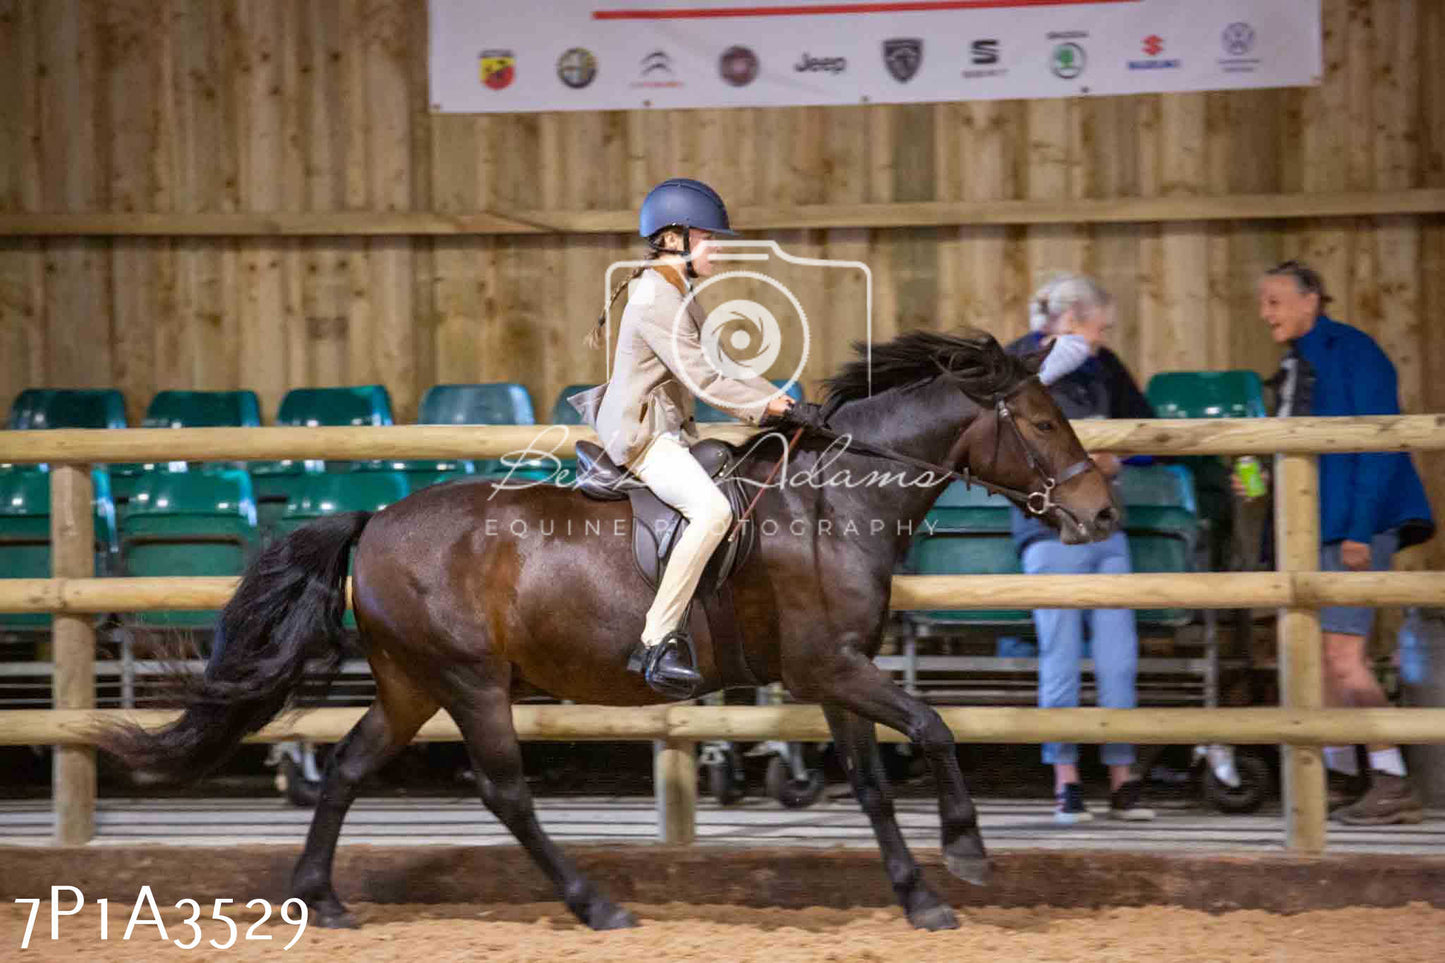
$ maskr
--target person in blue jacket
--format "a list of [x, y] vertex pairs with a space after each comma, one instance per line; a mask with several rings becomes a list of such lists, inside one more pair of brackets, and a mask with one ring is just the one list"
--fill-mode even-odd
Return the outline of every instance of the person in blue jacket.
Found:
[[[1277, 343], [1290, 345], [1278, 374], [1269, 382], [1277, 391], [1277, 416], [1351, 416], [1400, 414], [1395, 367], [1370, 335], [1324, 314], [1329, 299], [1319, 274], [1301, 262], [1287, 261], [1268, 271], [1259, 282], [1260, 315]], [[1323, 454], [1319, 459], [1321, 571], [1389, 570], [1394, 552], [1432, 537], [1435, 529], [1426, 493], [1409, 454], [1401, 452]], [[1354, 826], [1420, 822], [1423, 814], [1422, 803], [1410, 784], [1398, 746], [1368, 745], [1369, 776], [1359, 776], [1355, 747], [1326, 747], [1325, 758], [1331, 777], [1334, 819]], [[1388, 703], [1366, 657], [1366, 643], [1376, 613], [1373, 607], [1332, 607], [1320, 609], [1327, 703], [1335, 706], [1380, 707]]]

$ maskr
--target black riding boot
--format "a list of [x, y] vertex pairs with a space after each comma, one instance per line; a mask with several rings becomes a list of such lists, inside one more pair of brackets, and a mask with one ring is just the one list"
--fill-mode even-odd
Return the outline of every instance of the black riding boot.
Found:
[[673, 630], [658, 643], [651, 647], [639, 642], [630, 655], [627, 667], [629, 671], [640, 672], [652, 689], [673, 700], [692, 699], [703, 679], [695, 669], [689, 637], [682, 630]]

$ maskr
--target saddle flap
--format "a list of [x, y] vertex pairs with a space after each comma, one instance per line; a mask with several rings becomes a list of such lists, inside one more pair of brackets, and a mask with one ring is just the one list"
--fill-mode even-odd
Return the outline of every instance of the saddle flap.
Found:
[[690, 452], [707, 473], [710, 478], [714, 478], [732, 464], [736, 453], [732, 445], [718, 439], [705, 439], [690, 447]]
[[600, 446], [586, 441], [577, 441], [576, 446], [577, 469], [576, 488], [587, 496], [600, 500], [615, 501], [625, 499], [628, 495], [625, 485], [626, 476], [622, 469], [615, 465]]

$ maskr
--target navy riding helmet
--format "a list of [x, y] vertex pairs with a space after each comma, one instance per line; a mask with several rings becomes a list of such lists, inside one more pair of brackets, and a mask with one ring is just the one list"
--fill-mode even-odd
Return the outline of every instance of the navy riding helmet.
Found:
[[650, 191], [642, 205], [639, 218], [639, 232], [642, 237], [650, 238], [667, 227], [684, 227], [706, 230], [718, 235], [734, 236], [723, 200], [712, 188], [702, 182], [686, 178], [672, 178], [659, 184]]

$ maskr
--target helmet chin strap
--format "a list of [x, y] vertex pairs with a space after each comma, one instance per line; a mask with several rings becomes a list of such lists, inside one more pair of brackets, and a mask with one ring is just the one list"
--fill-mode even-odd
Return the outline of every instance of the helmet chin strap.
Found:
[[[699, 278], [693, 264], [690, 242], [690, 228], [685, 225], [672, 225], [681, 229], [683, 244], [681, 251], [675, 249], [664, 247], [660, 244], [650, 241], [650, 245], [655, 252], [679, 256], [684, 259], [684, 274], [690, 281]], [[669, 229], [667, 227], [657, 233], [660, 233]]]

